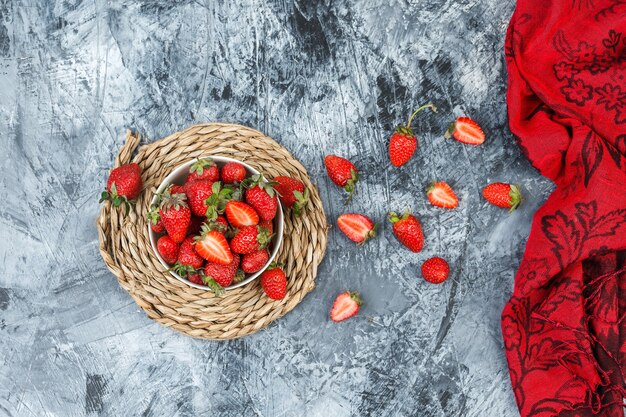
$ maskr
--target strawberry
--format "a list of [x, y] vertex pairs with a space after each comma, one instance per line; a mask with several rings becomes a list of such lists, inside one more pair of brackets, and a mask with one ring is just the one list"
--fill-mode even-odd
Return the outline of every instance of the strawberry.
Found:
[[191, 213], [185, 201], [185, 194], [170, 194], [166, 191], [163, 196], [159, 212], [161, 220], [168, 234], [176, 243], [180, 243], [185, 239], [191, 219]]
[[509, 208], [511, 212], [517, 209], [523, 198], [519, 186], [498, 182], [497, 183], [493, 183], [483, 188], [482, 193], [484, 198], [490, 203], [496, 206], [504, 208]]
[[212, 194], [203, 202], [207, 207], [206, 216], [209, 221], [214, 221], [217, 219], [218, 215], [224, 213], [225, 207], [228, 202], [232, 200], [239, 200], [241, 197], [241, 192], [239, 189], [229, 185], [222, 186], [221, 182], [214, 182], [212, 188]]
[[424, 237], [420, 221], [414, 216], [408, 212], [406, 212], [400, 217], [394, 212], [390, 212], [388, 216], [389, 221], [393, 224], [393, 233], [400, 242], [410, 250], [416, 253], [421, 251], [424, 245]]
[[265, 249], [262, 250], [243, 255], [241, 265], [243, 272], [248, 273], [253, 273], [257, 272], [263, 268], [269, 259], [269, 252]]
[[346, 291], [337, 296], [333, 304], [330, 314], [330, 318], [335, 322], [339, 322], [347, 319], [357, 314], [362, 303], [362, 301], [358, 293]]
[[187, 183], [185, 187], [189, 205], [193, 214], [197, 216], [206, 216], [208, 207], [206, 201], [213, 193], [213, 182], [206, 180], [199, 180]]
[[260, 227], [265, 229], [269, 235], [272, 235], [273, 233], [274, 226], [272, 220], [269, 220], [265, 221], [260, 221], [258, 225]]
[[177, 185], [171, 185], [169, 189], [169, 193], [172, 194], [186, 194], [186, 188], [185, 186]]
[[230, 242], [230, 247], [233, 253], [247, 254], [264, 249], [269, 243], [271, 239], [271, 235], [264, 229], [257, 226], [244, 226], [237, 232]]
[[438, 284], [444, 282], [448, 278], [449, 272], [449, 266], [447, 262], [442, 258], [438, 257], [434, 257], [427, 260], [422, 264], [421, 271], [422, 275], [426, 281], [434, 284]]
[[246, 168], [242, 165], [238, 163], [234, 162], [228, 162], [221, 168], [221, 175], [222, 181], [226, 184], [240, 183], [246, 178], [247, 174]]
[[229, 223], [236, 228], [240, 228], [246, 226], [252, 226], [257, 225], [259, 221], [259, 217], [256, 211], [249, 205], [243, 202], [234, 200], [227, 203], [225, 209], [225, 213]]
[[186, 181], [188, 183], [195, 181], [202, 180], [206, 180], [212, 182], [219, 181], [219, 169], [214, 162], [210, 159], [198, 159], [195, 163], [191, 165]]
[[439, 207], [450, 209], [456, 208], [458, 205], [458, 198], [451, 187], [445, 182], [436, 182], [431, 185], [427, 190], [427, 196], [432, 205]]
[[324, 161], [328, 175], [333, 182], [337, 185], [344, 188], [345, 191], [349, 193], [349, 196], [346, 202], [347, 203], [351, 200], [357, 183], [359, 179], [358, 169], [347, 159], [333, 155], [326, 156]]
[[172, 240], [168, 235], [164, 235], [159, 238], [157, 242], [157, 249], [159, 253], [165, 262], [169, 264], [173, 264], [177, 261], [179, 253], [179, 245]]
[[392, 165], [398, 167], [403, 165], [410, 160], [417, 148], [418, 143], [413, 131], [410, 126], [413, 118], [417, 113], [426, 108], [431, 108], [435, 113], [437, 110], [433, 104], [428, 104], [418, 108], [410, 117], [406, 125], [399, 125], [391, 136], [389, 144], [389, 155]]
[[[226, 265], [222, 265], [208, 262], [204, 268], [204, 273], [203, 282], [217, 293], [223, 288], [231, 285], [238, 271], [240, 259], [239, 255], [234, 254], [231, 262]], [[214, 290], [218, 287], [220, 288], [216, 291]], [[217, 287], [214, 285], [217, 284]]]
[[261, 274], [261, 286], [268, 297], [275, 300], [279, 300], [284, 298], [286, 294], [287, 286], [286, 276], [282, 269], [274, 264], [272, 264], [268, 269]]
[[212, 230], [208, 225], [204, 225], [202, 229], [202, 234], [203, 235], [196, 237], [195, 248], [196, 253], [209, 262], [224, 265], [230, 264], [233, 260], [233, 255], [229, 247], [228, 242], [223, 234], [217, 230]]
[[360, 214], [347, 213], [340, 216], [337, 221], [339, 227], [344, 234], [351, 240], [361, 245], [369, 239], [376, 236], [377, 225], [372, 222], [372, 220], [365, 216]]
[[218, 215], [213, 223], [215, 223], [216, 226], [214, 228], [219, 231], [224, 232], [229, 228], [229, 224], [225, 217], [221, 215]]
[[[195, 243], [193, 237], [189, 236], [184, 240], [180, 246], [177, 262], [175, 263], [179, 266], [175, 266], [174, 269], [176, 271], [182, 276], [187, 274], [179, 272], [183, 272], [180, 267], [189, 267], [192, 269], [196, 269], [200, 268], [204, 264], [204, 260], [197, 254], [194, 247]], [[190, 271], [186, 268], [188, 273]]]
[[[201, 270], [200, 272], [194, 271], [196, 272], [191, 272], [185, 276], [187, 280], [195, 284], [200, 285], [206, 285], [203, 281], [203, 274]], [[180, 274], [179, 274], [179, 275], [183, 276]]]
[[192, 214], [190, 224], [187, 233], [189, 235], [197, 235], [200, 233], [202, 225], [206, 220], [206, 218], [193, 215]]
[[162, 233], [166, 230], [160, 218], [159, 211], [157, 206], [152, 206], [148, 212], [148, 221], [152, 230], [156, 233]]
[[458, 117], [454, 122], [450, 124], [444, 135], [445, 139], [452, 137], [458, 141], [466, 144], [479, 145], [483, 143], [485, 139], [485, 135], [482, 129], [475, 121], [468, 117]]
[[281, 202], [288, 208], [292, 208], [295, 215], [299, 216], [303, 208], [305, 207], [309, 200], [309, 191], [301, 181], [290, 177], [283, 176], [279, 176], [272, 179], [278, 184], [274, 184], [274, 188], [279, 195]]
[[245, 193], [245, 201], [254, 208], [262, 220], [270, 220], [274, 218], [276, 214], [278, 204], [276, 194], [273, 187], [276, 183], [274, 182], [266, 182], [262, 175], [254, 175], [246, 181], [245, 185], [247, 189]]
[[116, 168], [111, 171], [108, 178], [106, 190], [101, 193], [100, 203], [108, 199], [116, 208], [123, 204], [126, 206], [126, 214], [128, 214], [130, 207], [129, 202], [135, 199], [139, 194], [142, 188], [141, 172], [138, 164], [134, 163], [130, 163]]

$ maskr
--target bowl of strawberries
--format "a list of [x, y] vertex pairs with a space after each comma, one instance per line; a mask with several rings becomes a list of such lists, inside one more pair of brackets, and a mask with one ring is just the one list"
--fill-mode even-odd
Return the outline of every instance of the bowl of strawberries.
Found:
[[269, 181], [253, 167], [231, 158], [219, 156], [205, 156], [178, 166], [162, 182], [151, 201], [148, 217], [149, 238], [155, 255], [166, 270], [177, 279], [195, 288], [209, 290], [219, 295], [225, 290], [240, 287], [254, 280], [269, 268], [277, 254], [283, 240], [284, 216], [278, 193], [273, 186], [275, 182]]

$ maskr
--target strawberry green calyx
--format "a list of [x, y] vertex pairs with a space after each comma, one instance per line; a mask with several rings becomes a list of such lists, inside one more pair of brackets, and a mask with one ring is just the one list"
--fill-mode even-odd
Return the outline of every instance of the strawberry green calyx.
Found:
[[161, 204], [160, 202], [160, 207], [166, 211], [173, 209], [171, 208], [178, 209], [181, 207], [187, 207], [186, 199], [186, 195], [180, 193], [174, 194], [170, 194], [169, 189], [162, 194]]
[[147, 214], [148, 221], [153, 225], [156, 225], [160, 220], [159, 208], [156, 206], [151, 206]]
[[284, 263], [278, 262], [273, 262], [267, 267], [267, 271], [268, 270], [279, 268], [281, 269], [284, 268]]
[[363, 302], [361, 297], [359, 293], [355, 292], [350, 292], [350, 298], [357, 303], [358, 306], [362, 306]]
[[352, 199], [354, 193], [356, 189], [356, 184], [358, 183], [359, 179], [359, 173], [353, 169], [350, 170], [351, 175], [351, 179], [349, 179], [344, 187], [343, 187], [345, 191], [349, 193], [349, 195], [347, 199], [343, 205], [347, 205]]
[[221, 296], [224, 292], [224, 288], [213, 279], [212, 277], [202, 274], [201, 277], [202, 280], [213, 293], [217, 296]]
[[273, 234], [270, 234], [268, 230], [267, 229], [263, 227], [257, 226], [257, 241], [259, 245], [259, 250], [265, 249], [269, 244], [273, 238]]
[[427, 108], [430, 108], [433, 112], [437, 113], [437, 109], [435, 105], [431, 103], [428, 103], [428, 104], [421, 106], [413, 112], [408, 121], [406, 127], [402, 126], [398, 128], [402, 127], [407, 130], [411, 134], [409, 135], [413, 135], [412, 128], [411, 130], [411, 125], [412, 121], [416, 114], [423, 110]]
[[242, 185], [246, 188], [253, 188], [256, 186], [267, 192], [270, 197], [273, 197], [280, 194], [274, 189], [274, 185], [278, 185], [278, 182], [272, 181], [267, 181], [262, 174], [257, 174], [252, 176], [248, 179], [242, 182]]
[[233, 279], [233, 283], [238, 283], [244, 280], [245, 278], [245, 274], [243, 270], [241, 269], [237, 269], [237, 271]]
[[176, 262], [172, 267], [167, 270], [168, 271], [172, 271], [179, 275], [179, 276], [184, 278], [187, 277], [192, 274], [198, 272], [197, 270], [190, 265], [182, 264], [180, 262]]
[[195, 163], [191, 165], [189, 172], [194, 174], [194, 172], [198, 175], [202, 175], [204, 171], [204, 169], [209, 168], [216, 165], [211, 159], [198, 159]]
[[389, 213], [387, 217], [389, 221], [393, 224], [406, 219], [410, 216], [410, 214], [407, 209], [402, 215], [399, 215], [393, 211]]
[[517, 209], [519, 205], [523, 199], [523, 197], [519, 186], [511, 184], [510, 187], [509, 195], [511, 199], [509, 202], [510, 206], [511, 206], [509, 212], [512, 212]]
[[124, 196], [118, 195], [117, 188], [114, 181], [111, 185], [110, 191], [103, 191], [100, 198], [99, 203], [109, 200], [114, 207], [118, 207], [124, 204], [125, 208], [125, 214], [128, 215], [130, 208], [130, 204], [135, 202], [134, 201], [130, 201]]
[[218, 214], [222, 214], [228, 201], [241, 199], [241, 195], [239, 190], [230, 186], [222, 186], [221, 182], [215, 182], [212, 186], [212, 195], [207, 198], [204, 202], [207, 207], [206, 216], [208, 221], [212, 222], [217, 219]]
[[300, 216], [304, 207], [306, 206], [309, 201], [310, 193], [307, 187], [303, 193], [299, 191], [294, 191], [293, 194], [296, 199], [296, 201], [292, 207], [293, 212], [296, 216]]

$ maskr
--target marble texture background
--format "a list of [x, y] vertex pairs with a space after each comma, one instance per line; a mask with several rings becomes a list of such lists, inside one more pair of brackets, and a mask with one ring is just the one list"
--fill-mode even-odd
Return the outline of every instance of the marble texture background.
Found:
[[[515, 0], [274, 0], [110, 0], [0, 0], [0, 416], [315, 416], [517, 416], [509, 381], [499, 323], [500, 311], [508, 298], [534, 213], [553, 188], [522, 156], [507, 127], [503, 41]], [[149, 142], [197, 122], [232, 121], [255, 127], [278, 140], [303, 162], [321, 191], [330, 224], [344, 211], [363, 212], [381, 223], [380, 237], [357, 249], [335, 227], [330, 231], [328, 253], [319, 270], [316, 289], [291, 313], [256, 335], [228, 342], [193, 340], [151, 322], [117, 284], [100, 259], [95, 223], [98, 196], [127, 127], [141, 131]], [[431, 100], [439, 106], [438, 115], [422, 113], [414, 124], [421, 146], [413, 160], [400, 170], [389, 165], [386, 151], [388, 135], [414, 108]], [[350, 157], [363, 172], [363, 181], [354, 202], [344, 209], [340, 192], [326, 177], [321, 157], [328, 152]], [[423, 221], [427, 245], [421, 254], [411, 254], [398, 245], [384, 219], [387, 211], [412, 208]], [[486, 204], [479, 195], [483, 185], [498, 180], [520, 183], [527, 197], [520, 210], [511, 215]], [[482, 147], [468, 147], [441, 137], [449, 121], [462, 113], [472, 115], [483, 125], [489, 138]], [[344, 289], [360, 290], [366, 303], [358, 317], [336, 325], [327, 318], [333, 297]], [[444, 211], [428, 206], [422, 189], [434, 179], [451, 182], [462, 201], [458, 210]], [[425, 284], [417, 272], [422, 261], [435, 254], [448, 258], [453, 270], [451, 280], [439, 286]]]

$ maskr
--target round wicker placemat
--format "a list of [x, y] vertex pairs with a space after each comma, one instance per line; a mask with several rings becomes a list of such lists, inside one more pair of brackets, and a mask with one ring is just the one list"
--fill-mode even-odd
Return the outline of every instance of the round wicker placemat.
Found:
[[[233, 339], [256, 332], [293, 309], [314, 287], [318, 266], [325, 254], [328, 227], [318, 190], [311, 182], [305, 169], [287, 150], [272, 139], [253, 129], [238, 125], [218, 123], [211, 123], [192, 126], [158, 141], [140, 147], [132, 161], [138, 163], [142, 170], [144, 189], [126, 217], [123, 208], [114, 208], [106, 201], [97, 220], [101, 254], [105, 263], [121, 285], [147, 314], [151, 318], [168, 327], [193, 337], [209, 339]], [[270, 178], [279, 175], [286, 175], [302, 180], [311, 192], [309, 205], [299, 218], [293, 218], [290, 212], [286, 212], [284, 239], [276, 260], [283, 263], [288, 280], [287, 296], [282, 300], [274, 301], [264, 295], [258, 279], [240, 288], [229, 290], [219, 298], [210, 292], [193, 288], [179, 281], [165, 271], [152, 251], [147, 230], [146, 213], [154, 191], [165, 177], [178, 165], [204, 155], [222, 155], [246, 162]], [[131, 157], [140, 140], [139, 136], [128, 131], [126, 141], [115, 161], [115, 166], [131, 162]]]

